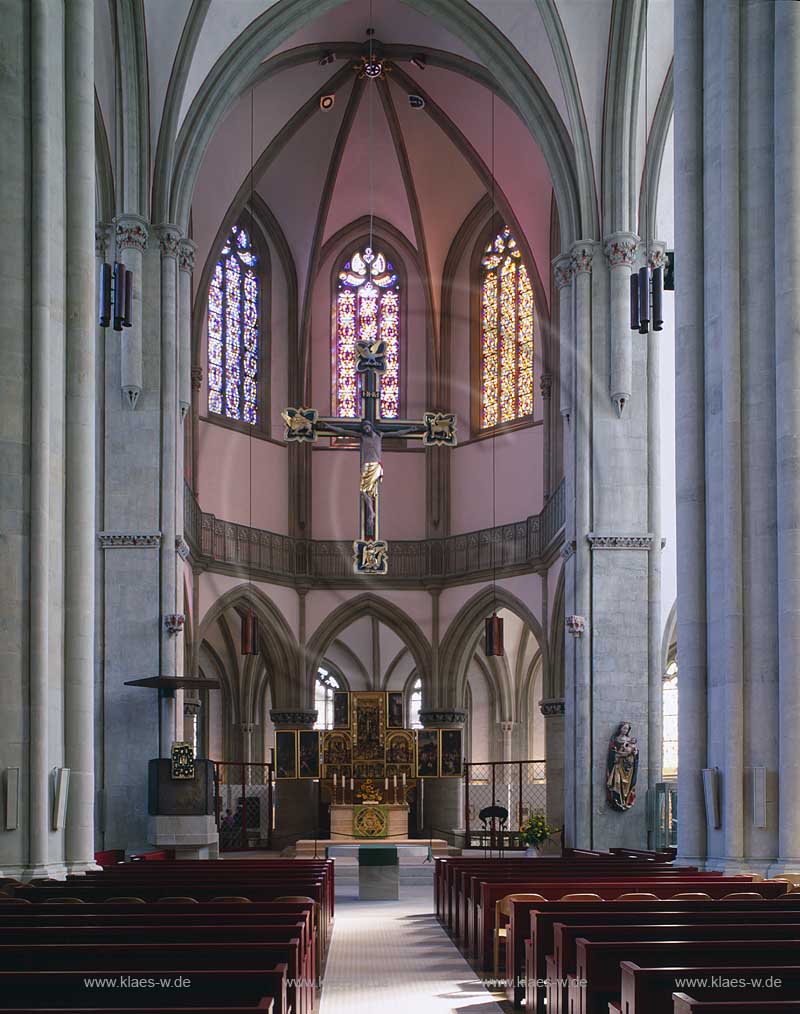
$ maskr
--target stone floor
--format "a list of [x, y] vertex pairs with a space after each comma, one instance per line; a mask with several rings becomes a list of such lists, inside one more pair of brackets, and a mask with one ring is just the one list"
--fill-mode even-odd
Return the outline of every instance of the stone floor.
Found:
[[334, 932], [324, 977], [320, 1014], [448, 1014], [462, 1011], [471, 1014], [501, 1014], [504, 1008], [487, 990], [435, 919], [431, 886], [401, 885], [401, 900], [389, 902], [358, 902], [355, 886], [343, 885], [337, 891]]

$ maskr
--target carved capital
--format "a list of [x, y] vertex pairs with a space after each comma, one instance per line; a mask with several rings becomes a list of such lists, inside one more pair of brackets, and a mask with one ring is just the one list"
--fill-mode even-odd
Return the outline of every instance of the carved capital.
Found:
[[117, 548], [159, 548], [161, 539], [161, 532], [121, 532], [105, 531], [98, 533], [98, 540], [101, 548], [105, 550]]
[[666, 243], [658, 240], [652, 240], [648, 249], [648, 263], [651, 269], [662, 268], [666, 268]]
[[561, 550], [560, 554], [563, 560], [566, 561], [570, 559], [575, 553], [576, 549], [576, 545], [575, 541], [570, 541], [565, 543]]
[[619, 232], [606, 237], [604, 244], [604, 252], [608, 264], [611, 268], [624, 266], [629, 268], [633, 266], [639, 246], [639, 239], [636, 235], [626, 232]]
[[572, 248], [572, 267], [575, 274], [589, 274], [592, 270], [592, 265], [595, 244], [590, 241], [578, 241]]
[[551, 373], [547, 372], [541, 375], [540, 382], [540, 388], [542, 399], [549, 400], [551, 396], [553, 377]]
[[571, 255], [563, 255], [553, 260], [553, 269], [554, 281], [558, 290], [567, 287], [572, 282], [573, 268], [573, 263]]
[[419, 720], [425, 728], [448, 727], [459, 727], [465, 724], [467, 716], [465, 711], [460, 709], [424, 709], [419, 711]]
[[182, 560], [187, 560], [190, 555], [190, 548], [182, 536], [176, 536], [176, 551]]
[[95, 255], [100, 261], [105, 261], [111, 232], [111, 228], [107, 223], [97, 222], [95, 228]]
[[176, 226], [169, 224], [158, 225], [157, 232], [160, 250], [162, 257], [177, 258], [181, 241], [181, 232]]
[[126, 214], [116, 220], [116, 241], [118, 249], [134, 249], [142, 252], [146, 248], [149, 235], [148, 225], [145, 219], [138, 215], [132, 214]]
[[540, 712], [545, 718], [563, 716], [565, 713], [565, 704], [564, 699], [544, 699], [539, 702]]
[[572, 636], [577, 638], [583, 635], [586, 630], [587, 622], [585, 617], [578, 615], [570, 615], [566, 617], [565, 625], [567, 632]]
[[194, 271], [197, 248], [197, 244], [189, 239], [185, 238], [180, 240], [178, 254], [178, 266], [180, 270], [190, 273]]
[[191, 384], [193, 389], [198, 391], [201, 389], [203, 378], [203, 370], [202, 366], [193, 366], [191, 370]]
[[182, 632], [185, 622], [185, 615], [181, 613], [173, 613], [164, 616], [164, 625], [167, 632], [170, 636], [175, 636]]
[[316, 721], [318, 713], [316, 709], [311, 710], [299, 709], [294, 710], [270, 709], [270, 717], [276, 729], [296, 728], [307, 729], [312, 729]]
[[633, 535], [599, 535], [595, 533], [588, 533], [587, 538], [593, 550], [640, 550], [649, 551], [653, 545], [653, 534]]

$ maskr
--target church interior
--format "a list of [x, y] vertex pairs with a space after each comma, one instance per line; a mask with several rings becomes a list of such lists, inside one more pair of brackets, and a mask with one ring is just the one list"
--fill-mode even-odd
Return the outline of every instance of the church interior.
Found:
[[0, 0], [0, 221], [3, 231], [0, 316], [0, 1011], [400, 1011], [562, 1014], [765, 1014], [800, 1010], [800, 618], [800, 3], [789, 0]]

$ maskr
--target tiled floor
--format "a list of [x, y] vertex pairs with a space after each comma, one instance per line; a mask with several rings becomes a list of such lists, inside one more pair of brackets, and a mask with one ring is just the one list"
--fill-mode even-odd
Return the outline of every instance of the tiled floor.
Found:
[[502, 1008], [485, 988], [437, 922], [433, 913], [432, 889], [428, 886], [401, 885], [401, 900], [392, 902], [359, 902], [355, 896], [356, 888], [348, 885], [346, 891], [337, 891], [336, 910], [333, 938], [324, 979], [320, 1014], [449, 1014], [457, 1011], [472, 1014], [501, 1014]]

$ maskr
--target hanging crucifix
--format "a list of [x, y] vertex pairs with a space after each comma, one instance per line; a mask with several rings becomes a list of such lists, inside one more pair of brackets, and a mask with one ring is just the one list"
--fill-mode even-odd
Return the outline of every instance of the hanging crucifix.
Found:
[[384, 340], [374, 342], [358, 341], [356, 349], [356, 370], [361, 379], [363, 418], [320, 417], [316, 410], [308, 408], [288, 408], [281, 413], [286, 424], [285, 439], [295, 442], [312, 442], [321, 436], [342, 436], [359, 440], [360, 449], [359, 520], [359, 538], [353, 543], [354, 553], [353, 560], [354, 572], [358, 574], [384, 575], [388, 573], [388, 543], [380, 538], [380, 496], [383, 473], [382, 442], [384, 437], [421, 439], [424, 446], [456, 446], [456, 418], [453, 414], [425, 411], [421, 420], [385, 420], [380, 417], [380, 379], [387, 367], [387, 346]]

